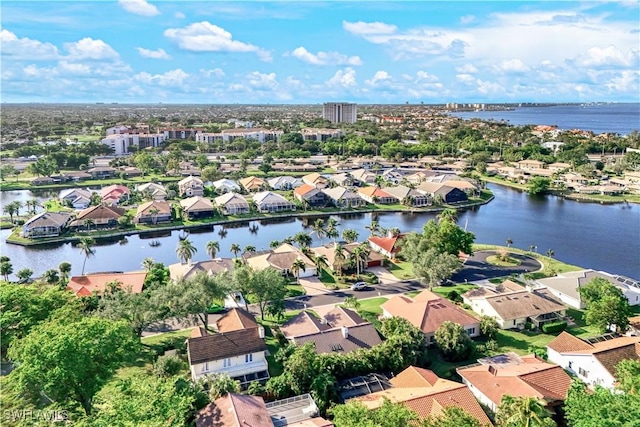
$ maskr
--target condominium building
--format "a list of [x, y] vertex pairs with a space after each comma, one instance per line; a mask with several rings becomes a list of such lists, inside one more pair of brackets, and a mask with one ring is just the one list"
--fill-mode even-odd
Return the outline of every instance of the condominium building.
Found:
[[355, 123], [357, 115], [357, 105], [354, 103], [337, 103], [332, 102], [328, 103], [323, 103], [323, 118], [333, 123]]
[[130, 152], [129, 148], [133, 146], [138, 149], [142, 149], [150, 147], [157, 147], [165, 140], [165, 136], [162, 134], [133, 134], [127, 133], [121, 134], [115, 133], [117, 134], [110, 134], [101, 140], [101, 143], [109, 146], [113, 150], [114, 154], [119, 155], [127, 154]]

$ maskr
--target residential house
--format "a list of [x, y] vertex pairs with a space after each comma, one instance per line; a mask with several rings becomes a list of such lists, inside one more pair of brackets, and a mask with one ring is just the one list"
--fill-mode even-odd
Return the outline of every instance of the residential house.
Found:
[[388, 400], [393, 403], [399, 403], [416, 413], [422, 419], [441, 416], [443, 409], [454, 407], [458, 408], [475, 418], [483, 426], [492, 426], [491, 422], [474, 396], [466, 385], [439, 377], [431, 370], [410, 366], [391, 379], [392, 387], [349, 400], [361, 403], [370, 410], [375, 410], [379, 408]]
[[34, 186], [47, 185], [56, 183], [54, 179], [50, 177], [35, 177], [30, 180], [30, 184]]
[[468, 291], [462, 295], [463, 301], [470, 306], [476, 313], [494, 318], [502, 329], [523, 328], [527, 322], [533, 323], [537, 328], [547, 323], [560, 320], [565, 317], [566, 307], [558, 302], [553, 295], [544, 289], [537, 291], [523, 288], [514, 282], [508, 280], [493, 288], [482, 287]]
[[265, 191], [254, 194], [253, 200], [259, 212], [266, 213], [271, 213], [287, 211], [296, 211], [296, 205], [279, 194], [268, 191]]
[[141, 176], [142, 175], [142, 171], [136, 167], [130, 166], [122, 166], [120, 167], [119, 167], [117, 172], [118, 176], [123, 176], [128, 178]]
[[86, 172], [90, 174], [93, 179], [108, 179], [114, 177], [117, 172], [117, 169], [112, 167], [106, 166], [99, 166], [92, 168], [88, 169]]
[[338, 187], [324, 189], [323, 192], [335, 207], [342, 208], [354, 208], [361, 207], [366, 205], [366, 201], [363, 199], [356, 193], [343, 187], [338, 186]]
[[361, 317], [353, 310], [337, 306], [330, 311], [326, 313], [323, 317], [319, 318], [307, 310], [303, 310], [297, 315], [279, 327], [280, 331], [286, 339], [292, 341], [297, 337], [313, 334], [329, 330], [334, 328], [351, 327], [367, 323], [369, 323]]
[[470, 195], [474, 195], [479, 191], [476, 185], [466, 180], [462, 179], [450, 179], [445, 181], [445, 185], [458, 189]]
[[386, 237], [376, 236], [370, 236], [368, 239], [369, 244], [373, 251], [377, 252], [390, 259], [396, 258], [401, 249], [401, 244], [403, 237], [404, 239], [405, 234], [391, 235]]
[[333, 423], [317, 416], [319, 411], [317, 406], [310, 394], [305, 394], [279, 400], [268, 402], [266, 406], [275, 427], [333, 427]]
[[449, 204], [463, 202], [468, 200], [467, 194], [463, 191], [459, 189], [442, 183], [428, 182], [423, 182], [418, 186], [417, 190], [431, 197], [435, 201], [441, 201]]
[[113, 205], [117, 205], [122, 201], [128, 200], [131, 192], [129, 188], [123, 185], [115, 184], [102, 188], [100, 192], [102, 203]]
[[234, 192], [228, 192], [221, 196], [215, 198], [214, 200], [216, 207], [220, 210], [222, 214], [227, 215], [235, 215], [246, 214], [250, 213], [250, 206], [247, 200], [241, 195]]
[[235, 330], [234, 326], [217, 333], [210, 333], [203, 328], [195, 328], [190, 338], [186, 340], [187, 353], [192, 379], [196, 380], [204, 375], [211, 373], [223, 373], [240, 382], [244, 389], [251, 381], [258, 381], [264, 384], [269, 379], [264, 328], [256, 323], [254, 318], [252, 322], [245, 322], [247, 317], [253, 317], [248, 313], [227, 313], [228, 316], [242, 316], [243, 320], [235, 323], [241, 328]]
[[415, 326], [423, 331], [428, 343], [435, 343], [435, 331], [446, 321], [457, 323], [464, 327], [470, 337], [475, 337], [480, 335], [480, 322], [479, 320], [448, 300], [439, 296], [428, 290], [424, 290], [413, 298], [403, 295], [398, 295], [391, 298], [382, 305], [383, 317], [387, 318], [395, 316], [404, 318]]
[[324, 192], [317, 188], [311, 185], [305, 183], [301, 186], [295, 189], [293, 192], [296, 199], [303, 203], [307, 203], [311, 207], [322, 207], [326, 205], [327, 201], [327, 197]]
[[299, 187], [304, 184], [301, 178], [289, 176], [280, 176], [272, 178], [266, 180], [270, 188], [274, 190], [291, 190]]
[[204, 185], [203, 181], [199, 178], [194, 176], [188, 176], [178, 182], [179, 196], [183, 197], [202, 196], [204, 195]]
[[554, 173], [566, 171], [570, 169], [572, 164], [560, 162], [555, 162], [557, 163], [553, 163], [549, 164], [547, 168]]
[[263, 398], [259, 396], [231, 393], [228, 393], [202, 408], [195, 416], [195, 427], [274, 427], [271, 417], [267, 409]]
[[383, 187], [383, 190], [394, 197], [398, 200], [403, 204], [408, 205], [414, 207], [422, 207], [431, 205], [432, 203], [431, 197], [418, 191], [410, 188], [403, 185], [399, 185], [394, 187]]
[[214, 208], [213, 204], [210, 199], [204, 197], [198, 196], [194, 196], [189, 198], [181, 200], [180, 205], [182, 210], [189, 220], [212, 217], [214, 213]]
[[588, 269], [577, 271], [560, 273], [556, 276], [542, 279], [537, 279], [533, 285], [538, 289], [544, 287], [555, 297], [568, 306], [579, 309], [586, 308], [580, 297], [579, 288], [587, 284], [592, 280], [596, 278], [600, 278], [606, 280], [615, 286], [619, 288], [632, 306], [640, 304], [640, 282], [623, 276], [608, 274], [610, 273]]
[[176, 281], [182, 278], [189, 279], [199, 272], [205, 272], [211, 275], [213, 275], [229, 271], [232, 271], [234, 266], [233, 259], [229, 258], [215, 258], [215, 259], [197, 262], [181, 263], [172, 264], [168, 266], [171, 280]]
[[74, 172], [69, 172], [65, 174], [64, 174], [69, 180], [74, 182], [78, 182], [90, 179], [93, 177], [91, 175], [83, 171], [72, 171]]
[[320, 190], [326, 188], [328, 185], [328, 179], [316, 172], [302, 176], [302, 180], [303, 182]]
[[379, 188], [372, 186], [368, 187], [358, 188], [358, 194], [366, 201], [373, 204], [390, 204], [399, 203], [398, 199], [389, 193]]
[[585, 186], [589, 184], [589, 180], [580, 174], [574, 173], [564, 173], [561, 177], [565, 184], [567, 188], [578, 188], [582, 186]]
[[67, 285], [67, 289], [71, 291], [78, 297], [85, 297], [90, 296], [95, 293], [100, 294], [104, 292], [107, 286], [114, 285], [125, 291], [133, 293], [141, 293], [143, 289], [145, 280], [148, 272], [140, 272], [114, 273], [101, 273], [89, 274], [78, 276], [72, 276]]
[[[310, 248], [311, 252], [319, 256], [325, 256], [328, 268], [335, 272], [341, 267], [336, 261], [336, 244], [332, 243], [326, 245]], [[365, 268], [375, 267], [383, 265], [384, 257], [379, 253], [374, 251], [370, 251], [365, 264]], [[362, 243], [355, 242], [343, 244], [342, 246], [344, 250], [344, 254], [347, 264], [350, 259], [355, 248], [359, 247]], [[342, 267], [344, 269], [346, 266], [346, 262]]]
[[427, 180], [429, 177], [434, 175], [434, 172], [420, 171], [419, 171], [412, 174], [406, 176], [405, 179], [410, 183], [416, 185], [418, 185]]
[[71, 214], [66, 212], [50, 212], [44, 211], [32, 217], [23, 224], [21, 234], [23, 237], [32, 239], [59, 236], [64, 230], [71, 218]]
[[69, 225], [69, 227], [77, 229], [108, 229], [118, 227], [118, 220], [126, 214], [126, 209], [115, 206], [100, 204], [101, 205], [92, 206], [79, 212]]
[[398, 185], [402, 182], [403, 182], [405, 178], [403, 173], [401, 173], [398, 169], [394, 168], [393, 168], [385, 170], [382, 174], [382, 176], [386, 182], [396, 185]]
[[75, 209], [83, 209], [87, 208], [90, 204], [91, 200], [91, 191], [87, 189], [83, 188], [72, 188], [60, 191], [59, 198], [63, 205], [69, 204]]
[[590, 386], [600, 386], [611, 390], [616, 386], [617, 380], [616, 365], [623, 360], [640, 360], [640, 337], [616, 337], [612, 335], [607, 335], [586, 340], [581, 339], [564, 331], [547, 345], [548, 360], [557, 364]]
[[136, 190], [144, 195], [149, 197], [153, 200], [165, 200], [167, 197], [167, 191], [163, 185], [158, 183], [151, 182], [149, 183], [145, 183], [137, 186]]
[[495, 412], [500, 404], [503, 396], [508, 395], [515, 397], [531, 397], [539, 400], [550, 409], [562, 405], [571, 384], [571, 378], [560, 366], [547, 363], [533, 355], [518, 356], [514, 352], [486, 358], [478, 359], [478, 363], [465, 367], [458, 368], [457, 372], [479, 402]]
[[517, 162], [518, 168], [524, 170], [528, 170], [543, 169], [545, 165], [545, 163], [541, 161], [531, 159], [528, 159]]
[[247, 253], [243, 254], [243, 258], [247, 264], [256, 270], [261, 270], [267, 268], [272, 268], [278, 270], [285, 276], [292, 274], [292, 267], [295, 261], [299, 259], [303, 262], [305, 267], [298, 272], [298, 277], [303, 278], [312, 276], [317, 274], [317, 269], [315, 264], [312, 260], [296, 247], [286, 243], [284, 243], [279, 246], [271, 250], [252, 253]]
[[344, 173], [332, 174], [329, 178], [331, 182], [338, 186], [347, 187], [352, 187], [359, 184], [359, 182], [355, 180], [350, 173], [346, 172]]
[[219, 194], [223, 194], [231, 192], [240, 192], [241, 188], [235, 181], [228, 179], [225, 178], [212, 182], [212, 185]]
[[172, 209], [170, 204], [165, 201], [157, 201], [153, 200], [142, 204], [137, 209], [134, 218], [134, 222], [141, 224], [156, 224], [162, 222], [172, 222]]
[[356, 181], [361, 185], [371, 185], [375, 184], [377, 174], [366, 169], [358, 169], [350, 172], [352, 177]]
[[265, 190], [268, 186], [265, 180], [261, 178], [253, 176], [249, 176], [241, 179], [238, 182], [246, 191], [251, 192], [256, 192]]

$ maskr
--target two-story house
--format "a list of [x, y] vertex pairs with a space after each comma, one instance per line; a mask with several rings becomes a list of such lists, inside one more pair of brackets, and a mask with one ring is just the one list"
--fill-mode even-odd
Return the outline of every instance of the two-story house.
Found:
[[179, 194], [182, 197], [204, 196], [204, 185], [203, 181], [199, 178], [194, 176], [189, 176], [178, 182]]

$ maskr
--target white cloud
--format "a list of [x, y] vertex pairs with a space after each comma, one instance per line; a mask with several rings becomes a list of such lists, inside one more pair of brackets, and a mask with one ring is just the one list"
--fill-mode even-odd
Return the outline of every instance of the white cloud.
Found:
[[80, 63], [74, 63], [62, 60], [58, 63], [57, 70], [58, 73], [66, 74], [79, 75], [91, 75], [91, 68], [89, 65]]
[[479, 71], [478, 70], [474, 65], [470, 64], [465, 64], [463, 65], [455, 68], [455, 71], [459, 73], [466, 74], [471, 74], [476, 73]]
[[185, 79], [189, 77], [189, 75], [181, 69], [175, 69], [161, 74], [157, 74], [153, 75], [149, 73], [145, 72], [141, 72], [134, 76], [134, 79], [142, 83], [149, 84], [156, 84], [160, 86], [167, 87], [172, 87], [181, 86], [184, 82]]
[[358, 66], [363, 64], [363, 63], [359, 56], [349, 56], [335, 52], [324, 52], [320, 51], [316, 54], [311, 53], [305, 47], [298, 47], [291, 52], [291, 56], [313, 65], [347, 65]]
[[494, 70], [501, 73], [523, 73], [529, 71], [530, 69], [522, 60], [518, 59], [506, 59], [508, 60], [503, 60], [494, 66]]
[[222, 69], [218, 68], [213, 68], [215, 69], [210, 69], [208, 70], [204, 69], [200, 69], [199, 72], [203, 75], [208, 78], [212, 77], [221, 78], [225, 76], [225, 72]]
[[69, 54], [68, 59], [81, 60], [85, 59], [92, 60], [114, 59], [119, 57], [118, 53], [113, 48], [103, 41], [99, 39], [96, 40], [88, 37], [73, 43], [65, 43], [64, 46]]
[[606, 47], [593, 47], [587, 50], [584, 54], [577, 57], [573, 63], [580, 66], [587, 67], [627, 67], [631, 66], [636, 62], [637, 67], [638, 55], [638, 49], [630, 50], [626, 55], [613, 45], [610, 45]]
[[234, 40], [231, 33], [207, 21], [197, 23], [193, 23], [183, 28], [171, 28], [164, 31], [165, 37], [177, 43], [180, 48], [191, 51], [198, 52], [256, 52], [261, 59], [268, 62], [271, 58], [271, 54], [255, 45]]
[[456, 80], [461, 83], [467, 85], [474, 84], [476, 80], [474, 76], [470, 74], [466, 74], [462, 73], [464, 74], [457, 74], [456, 76]]
[[146, 16], [155, 16], [161, 14], [157, 7], [149, 3], [145, 0], [119, 0], [118, 2], [121, 7], [128, 12], [139, 15]]
[[640, 71], [634, 70], [624, 70], [618, 75], [613, 77], [605, 83], [610, 92], [619, 93], [638, 93], [640, 88]]
[[460, 20], [461, 24], [465, 25], [475, 21], [476, 17], [473, 15], [465, 15], [460, 18]]
[[165, 50], [161, 48], [159, 48], [156, 50], [152, 50], [144, 48], [138, 47], [136, 48], [140, 56], [147, 58], [154, 59], [163, 59], [167, 60], [171, 59], [171, 55], [167, 54]]
[[354, 69], [350, 67], [348, 67], [343, 70], [339, 70], [325, 83], [329, 86], [334, 87], [351, 88], [357, 86], [356, 77], [356, 73]]
[[389, 82], [391, 79], [391, 77], [388, 72], [382, 70], [378, 70], [371, 79], [367, 80], [365, 80], [365, 84], [369, 85], [370, 86], [375, 86], [381, 83]]
[[277, 74], [273, 73], [266, 74], [255, 71], [247, 74], [246, 79], [252, 88], [260, 90], [274, 90], [278, 88], [279, 84], [276, 79], [276, 75]]
[[395, 33], [397, 29], [397, 25], [388, 24], [380, 22], [373, 22], [369, 23], [361, 21], [353, 22], [343, 21], [343, 28], [347, 31], [354, 34], [359, 35], [386, 34], [391, 34]]
[[186, 17], [187, 16], [183, 13], [178, 11], [174, 13], [174, 17], [178, 19], [185, 19]]
[[15, 33], [2, 28], [0, 32], [0, 43], [2, 56], [7, 56], [19, 60], [49, 60], [56, 59], [60, 56], [57, 47], [53, 44], [27, 38], [18, 38]]
[[416, 78], [415, 80], [419, 82], [436, 82], [440, 79], [438, 77], [425, 71], [418, 71], [416, 74]]

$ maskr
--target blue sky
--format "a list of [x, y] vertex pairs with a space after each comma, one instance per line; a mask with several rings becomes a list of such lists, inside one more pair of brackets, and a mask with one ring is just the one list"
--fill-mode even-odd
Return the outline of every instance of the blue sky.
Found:
[[640, 101], [640, 12], [637, 1], [557, 2], [450, 1], [444, 2], [323, 1], [233, 2], [119, 0], [71, 2], [55, 1], [1, 1], [1, 93], [3, 102], [236, 103], [317, 103], [336, 100], [364, 103], [527, 102]]

